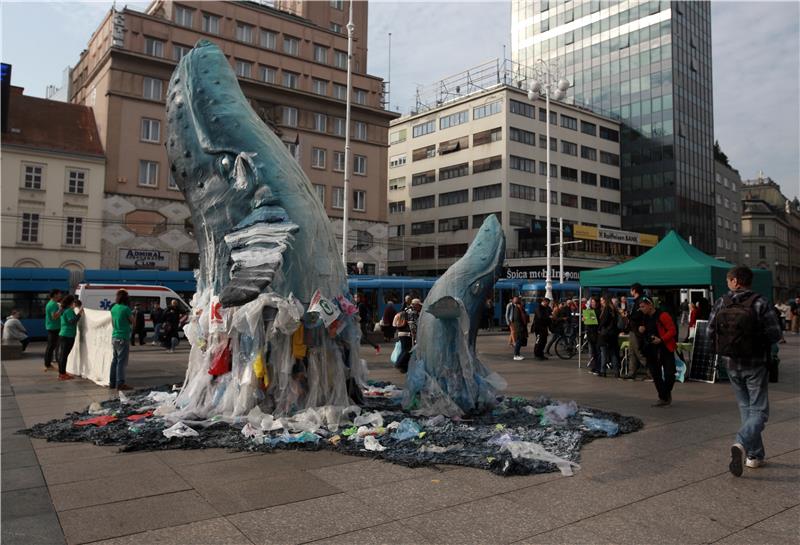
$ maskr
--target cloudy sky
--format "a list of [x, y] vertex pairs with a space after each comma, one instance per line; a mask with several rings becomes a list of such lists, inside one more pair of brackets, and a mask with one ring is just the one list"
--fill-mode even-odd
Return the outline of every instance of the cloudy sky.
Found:
[[[778, 2], [740, 2], [716, 0], [712, 3], [715, 133], [723, 149], [744, 178], [754, 178], [760, 169], [781, 184], [786, 195], [800, 195], [800, 3], [794, 1]], [[370, 3], [369, 34], [369, 73], [386, 78], [389, 73], [389, 35], [391, 31], [391, 105], [406, 113], [415, 103], [414, 96], [417, 85], [429, 85], [442, 78], [490, 60], [510, 54], [510, 3], [505, 1], [485, 2], [395, 2], [374, 0]], [[2, 61], [13, 64], [13, 84], [24, 86], [29, 95], [43, 96], [48, 83], [60, 84], [63, 68], [76, 62], [89, 37], [111, 5], [110, 1], [82, 2], [0, 2], [2, 22]], [[130, 7], [141, 10], [148, 2], [127, 2]]]

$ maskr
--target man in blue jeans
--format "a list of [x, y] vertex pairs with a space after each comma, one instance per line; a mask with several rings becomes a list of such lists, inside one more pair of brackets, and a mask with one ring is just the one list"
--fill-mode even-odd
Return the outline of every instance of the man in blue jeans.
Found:
[[112, 342], [113, 356], [110, 370], [109, 385], [110, 389], [128, 390], [132, 388], [125, 383], [132, 327], [135, 317], [130, 307], [129, 296], [127, 290], [119, 289], [116, 295], [116, 303], [111, 307], [112, 329]]
[[761, 433], [769, 416], [767, 363], [771, 346], [781, 338], [780, 324], [772, 306], [765, 297], [751, 291], [753, 272], [746, 266], [737, 266], [727, 272], [727, 284], [730, 291], [716, 302], [709, 318], [708, 331], [711, 338], [715, 340], [715, 349], [719, 363], [727, 366], [729, 378], [739, 405], [742, 425], [731, 448], [730, 472], [737, 477], [742, 475], [743, 467], [756, 468], [763, 466], [765, 454]]

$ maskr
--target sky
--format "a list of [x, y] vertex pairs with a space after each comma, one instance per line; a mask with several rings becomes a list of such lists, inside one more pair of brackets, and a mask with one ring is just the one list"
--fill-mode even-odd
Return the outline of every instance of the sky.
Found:
[[[778, 2], [713, 0], [712, 5], [712, 39], [714, 84], [715, 137], [743, 179], [755, 178], [759, 170], [781, 184], [784, 194], [791, 198], [800, 194], [800, 2]], [[443, 78], [497, 58], [510, 57], [510, 3], [506, 1], [480, 2], [405, 2], [374, 0], [369, 5], [368, 73], [385, 78], [389, 76], [389, 32], [391, 36], [391, 107], [405, 113], [414, 107], [417, 85], [428, 86]], [[13, 65], [12, 83], [25, 87], [28, 95], [43, 97], [48, 84], [60, 85], [64, 69], [75, 62], [112, 3], [105, 0], [86, 2], [12, 2], [0, 0], [0, 16], [2, 27], [2, 61]], [[126, 2], [132, 9], [143, 9], [148, 2]]]

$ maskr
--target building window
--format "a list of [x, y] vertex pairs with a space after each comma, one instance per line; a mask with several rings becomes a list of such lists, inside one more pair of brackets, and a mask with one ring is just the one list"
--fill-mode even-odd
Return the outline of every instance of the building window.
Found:
[[338, 10], [343, 10], [343, 6], [344, 0], [330, 0], [329, 5], [330, 3], [330, 8], [331, 7]]
[[722, 227], [723, 223], [723, 219], [721, 216], [717, 216], [717, 225], [718, 227]]
[[562, 192], [561, 195], [561, 205], [567, 207], [578, 208], [578, 199], [577, 195], [570, 194]]
[[261, 65], [260, 68], [260, 79], [265, 82], [275, 84], [277, 80], [277, 69], [272, 67]]
[[338, 23], [334, 22], [330, 22], [330, 30], [336, 33], [340, 33], [340, 34], [344, 33], [343, 27]]
[[730, 202], [728, 198], [729, 197], [724, 197], [724, 205], [726, 209], [730, 208]]
[[498, 100], [487, 104], [473, 108], [473, 120], [481, 119], [482, 118], [497, 114], [502, 112], [502, 100]]
[[353, 102], [363, 105], [367, 103], [367, 91], [360, 89], [353, 89]]
[[466, 189], [461, 190], [443, 193], [439, 194], [439, 207], [453, 205], [468, 202], [469, 200], [469, 191]]
[[366, 210], [366, 191], [360, 190], [353, 190], [353, 210], [356, 211], [362, 211], [362, 212]]
[[468, 110], [463, 111], [457, 112], [440, 118], [439, 123], [439, 129], [445, 129], [459, 125], [468, 122]]
[[766, 259], [767, 255], [766, 248], [766, 246], [761, 245], [757, 248], [759, 248], [759, 259]]
[[434, 258], [435, 250], [435, 246], [424, 246], [420, 247], [411, 247], [411, 260], [432, 259]]
[[502, 195], [502, 184], [498, 183], [499, 184], [495, 184], [473, 188], [472, 193], [473, 194], [472, 199], [473, 201], [484, 200], [501, 197]]
[[73, 194], [85, 194], [85, 186], [87, 170], [69, 169], [67, 175], [67, 192]]
[[560, 117], [561, 121], [561, 127], [577, 131], [578, 129], [578, 119], [568, 116], [562, 114]]
[[434, 120], [432, 120], [413, 126], [412, 129], [412, 137], [416, 138], [421, 136], [435, 132], [436, 128], [436, 124]]
[[327, 93], [328, 81], [326, 80], [316, 78], [312, 78], [312, 91], [316, 94], [325, 96]]
[[338, 118], [333, 118], [333, 134], [339, 136], [345, 136], [345, 130], [346, 126], [344, 118], [340, 118], [336, 117]]
[[389, 225], [389, 237], [400, 237], [405, 236], [405, 230], [406, 224], [400, 224], [398, 225]]
[[[547, 189], [539, 189], [539, 201], [546, 204], [547, 198]], [[550, 191], [550, 200], [551, 204], [558, 204], [558, 193], [555, 191]]]
[[519, 115], [533, 119], [536, 117], [535, 112], [535, 107], [530, 104], [525, 103], [511, 99], [510, 102], [510, 111], [511, 113]]
[[486, 218], [490, 215], [495, 215], [498, 221], [502, 223], [502, 216], [501, 212], [495, 212], [493, 213], [487, 213], [477, 214], [472, 216], [472, 228], [476, 229], [480, 228], [483, 224]]
[[476, 174], [482, 172], [493, 170], [502, 169], [502, 157], [499, 155], [474, 161], [473, 162], [473, 173]]
[[512, 183], [509, 183], [509, 194], [511, 198], [514, 198], [532, 201], [536, 202], [536, 188], [531, 187]]
[[597, 150], [594, 148], [581, 145], [581, 157], [588, 160], [597, 161]]
[[41, 190], [43, 187], [43, 178], [44, 166], [42, 165], [24, 164], [23, 188], [28, 189]]
[[158, 187], [158, 162], [144, 160], [140, 160], [139, 169], [139, 177], [138, 182], [140, 186], [153, 187]]
[[[547, 114], [546, 108], [539, 108], [539, 121], [545, 122]], [[558, 112], [552, 111], [550, 113], [550, 124], [557, 125]]]
[[189, 28], [193, 27], [193, 16], [194, 10], [179, 5], [175, 5], [175, 22], [177, 25]]
[[568, 155], [577, 156], [577, 152], [578, 148], [577, 144], [570, 142], [562, 140], [561, 143], [561, 152]]
[[469, 216], [461, 216], [459, 217], [440, 219], [438, 223], [438, 232], [451, 232], [469, 228]]
[[596, 125], [592, 123], [584, 121], [581, 121], [581, 132], [592, 136], [596, 136]]
[[400, 143], [406, 141], [407, 137], [407, 129], [401, 129], [401, 130], [393, 132], [389, 134], [389, 145]]
[[601, 212], [614, 215], [620, 215], [620, 204], [616, 202], [613, 202], [602, 200], [600, 202], [600, 208]]
[[739, 228], [738, 227], [738, 222], [734, 222], [736, 221], [732, 222], [732, 229], [734, 233], [738, 233]]
[[162, 80], [148, 77], [143, 77], [143, 96], [145, 99], [158, 100], [162, 100], [162, 90], [163, 84]]
[[348, 56], [346, 52], [338, 50], [334, 50], [334, 66], [341, 69], [347, 69], [347, 62]]
[[287, 71], [283, 71], [283, 86], [288, 88], [295, 89], [299, 88], [299, 74]]
[[164, 42], [160, 40], [154, 38], [148, 37], [144, 37], [144, 53], [151, 56], [158, 57], [164, 57]]
[[586, 185], [597, 186], [597, 174], [590, 172], [585, 171], [581, 171], [581, 183]]
[[[597, 211], [598, 203], [597, 199], [583, 196], [581, 199], [581, 208], [585, 210], [593, 211]], [[563, 199], [563, 193], [562, 196]]]
[[315, 131], [323, 133], [327, 132], [327, 115], [320, 113], [313, 113], [313, 127]]
[[441, 181], [455, 178], [469, 175], [469, 163], [464, 163], [456, 165], [439, 169], [439, 180]]
[[435, 170], [431, 170], [425, 172], [413, 174], [412, 177], [412, 186], [424, 185], [435, 182], [436, 180]]
[[333, 83], [333, 97], [340, 100], [347, 100], [347, 86], [336, 83]]
[[214, 34], [218, 35], [220, 31], [219, 29], [220, 17], [212, 14], [206, 13], [202, 13], [202, 30], [207, 33]]
[[406, 205], [405, 201], [398, 201], [394, 202], [389, 202], [389, 214], [402, 213], [406, 211]]
[[344, 189], [341, 187], [334, 187], [332, 193], [332, 208], [337, 209], [344, 209]]
[[199, 258], [199, 253], [193, 253], [179, 252], [179, 271], [193, 271], [199, 269], [200, 265]]
[[436, 156], [436, 145], [430, 145], [425, 147], [416, 149], [412, 151], [412, 161], [417, 161], [426, 159], [431, 158]]
[[354, 139], [366, 141], [367, 139], [367, 124], [359, 121], [354, 121]]
[[333, 170], [337, 172], [343, 172], [345, 168], [345, 152], [334, 151], [333, 155], [334, 159]]
[[440, 142], [438, 152], [440, 155], [444, 155], [462, 150], [463, 149], [469, 149], [469, 136], [463, 136], [463, 137]]
[[253, 33], [254, 27], [250, 25], [241, 22], [237, 22], [236, 29], [236, 40], [243, 42], [248, 44], [253, 42]]
[[406, 164], [407, 160], [407, 154], [401, 154], [399, 155], [391, 156], [389, 160], [389, 168], [395, 168]]
[[599, 136], [604, 139], [616, 142], [619, 142], [619, 133], [617, 130], [611, 129], [601, 126], [600, 127]]
[[328, 64], [328, 56], [329, 48], [316, 44], [314, 44], [314, 60], [319, 63]]
[[293, 107], [284, 106], [282, 109], [282, 124], [286, 126], [296, 127], [298, 123], [298, 110]]
[[604, 164], [608, 164], [614, 166], [619, 166], [620, 162], [619, 161], [619, 155], [603, 151], [600, 151], [600, 162]]
[[38, 242], [39, 225], [40, 217], [39, 213], [22, 213], [22, 221], [20, 237], [21, 242], [35, 243]]
[[78, 246], [82, 245], [82, 232], [83, 222], [82, 218], [72, 217], [67, 217], [65, 235], [65, 245], [74, 246]]
[[240, 77], [251, 78], [252, 74], [252, 63], [245, 61], [236, 59], [236, 74]]
[[322, 204], [325, 205], [325, 186], [321, 184], [313, 184], [314, 189], [315, 193]]
[[177, 190], [179, 191], [180, 189], [171, 172], [169, 173], [168, 174], [168, 189], [173, 190]]
[[607, 189], [611, 189], [619, 191], [620, 189], [620, 183], [619, 179], [611, 177], [600, 175], [600, 186]]
[[533, 215], [518, 212], [510, 211], [509, 221], [511, 226], [518, 227], [530, 227], [531, 223], [534, 219]]
[[354, 158], [354, 168], [353, 170], [354, 174], [365, 176], [367, 173], [367, 156], [355, 155]]
[[285, 141], [283, 142], [291, 156], [297, 161], [299, 161], [298, 153], [299, 151], [299, 145], [295, 142], [289, 142]]
[[535, 161], [531, 159], [510, 155], [509, 167], [510, 169], [523, 171], [533, 173], [535, 173]]
[[262, 29], [260, 32], [260, 46], [263, 48], [272, 50], [276, 49], [277, 45], [277, 34], [271, 31]]
[[283, 50], [286, 54], [295, 56], [299, 56], [300, 52], [300, 40], [294, 37], [284, 36], [283, 46]]
[[509, 130], [511, 140], [535, 147], [535, 134], [532, 132], [517, 128], [511, 126]]
[[561, 166], [561, 179], [568, 181], [572, 181], [577, 182], [578, 180], [578, 173], [577, 169], [574, 169], [569, 167]]
[[435, 207], [435, 196], [433, 195], [422, 197], [412, 198], [411, 203], [411, 207], [412, 211], [417, 210], [427, 209]]
[[160, 120], [144, 118], [141, 121], [141, 131], [140, 138], [142, 142], [159, 143], [160, 139]]
[[172, 47], [173, 55], [173, 60], [180, 61], [183, 57], [187, 55], [191, 49], [191, 47], [174, 43]]
[[321, 148], [312, 148], [312, 161], [311, 166], [315, 168], [319, 168], [324, 169], [326, 165], [326, 150]]
[[389, 190], [400, 190], [406, 188], [406, 177], [400, 177], [396, 178], [393, 178], [388, 181]]
[[759, 224], [758, 225], [758, 237], [762, 237], [766, 236], [766, 228], [765, 224], [761, 223]]

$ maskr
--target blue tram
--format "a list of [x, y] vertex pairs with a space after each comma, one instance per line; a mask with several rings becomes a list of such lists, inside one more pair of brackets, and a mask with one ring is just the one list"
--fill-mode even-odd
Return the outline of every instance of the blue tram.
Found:
[[58, 289], [68, 293], [70, 286], [70, 274], [68, 270], [57, 268], [15, 268], [3, 267], [0, 271], [0, 314], [4, 320], [14, 308], [19, 310], [21, 315], [21, 322], [28, 332], [29, 337], [34, 340], [47, 338], [45, 327], [45, 307], [49, 299], [49, 294], [52, 289]]

